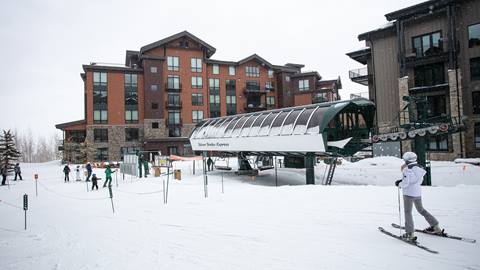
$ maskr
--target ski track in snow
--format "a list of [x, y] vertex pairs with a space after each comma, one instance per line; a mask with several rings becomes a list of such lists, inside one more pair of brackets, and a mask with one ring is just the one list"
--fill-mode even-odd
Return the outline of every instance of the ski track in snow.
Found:
[[[395, 158], [375, 158], [353, 163], [346, 162], [338, 166], [333, 182], [334, 186], [305, 186], [305, 170], [279, 168], [279, 187], [275, 187], [274, 170], [262, 171], [258, 177], [237, 176], [232, 172], [213, 171], [209, 175], [209, 198], [204, 198], [203, 179], [200, 174], [193, 176], [190, 172], [191, 162], [175, 163], [176, 168], [183, 168], [181, 181], [170, 180], [168, 205], [163, 204], [162, 178], [132, 179], [128, 177], [124, 180], [118, 175], [119, 188], [112, 181], [116, 214], [112, 213], [108, 190], [99, 182], [100, 190], [87, 192], [85, 182], [63, 183], [61, 167], [57, 162], [42, 164], [21, 164], [26, 181], [20, 181], [9, 188], [0, 188], [0, 199], [12, 205], [0, 204], [0, 270], [34, 269], [259, 269], [480, 269], [480, 245], [416, 234], [420, 243], [441, 252], [436, 256], [378, 233], [377, 227], [381, 226], [399, 234], [399, 229], [390, 228], [390, 223], [398, 221], [397, 189], [391, 184], [398, 177], [400, 160]], [[480, 240], [480, 168], [470, 165], [441, 162], [432, 162], [433, 183], [437, 187], [424, 187], [424, 207], [437, 217], [449, 233]], [[23, 210], [12, 206], [21, 207], [23, 193], [29, 193], [28, 230], [23, 230]], [[317, 184], [321, 183], [326, 166], [320, 162], [315, 169]], [[35, 198], [35, 186], [30, 176], [34, 173], [40, 174], [39, 196]], [[427, 227], [426, 222], [415, 212], [414, 218], [416, 227]], [[221, 178], [223, 174], [225, 193], [221, 194]], [[95, 169], [96, 173], [103, 178], [103, 170]]]

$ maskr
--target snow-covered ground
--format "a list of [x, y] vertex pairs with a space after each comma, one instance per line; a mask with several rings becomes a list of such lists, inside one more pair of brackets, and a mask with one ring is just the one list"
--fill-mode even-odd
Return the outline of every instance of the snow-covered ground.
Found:
[[[279, 187], [275, 187], [274, 170], [263, 171], [254, 179], [247, 176], [237, 176], [232, 172], [213, 171], [209, 175], [208, 198], [204, 198], [203, 179], [199, 173], [192, 175], [192, 161], [175, 163], [176, 168], [182, 168], [182, 181], [170, 180], [168, 204], [163, 204], [162, 178], [135, 179], [128, 176], [123, 181], [118, 174], [118, 188], [113, 180], [115, 213], [113, 213], [107, 189], [102, 189], [103, 180], [99, 182], [100, 191], [87, 192], [85, 181], [63, 183], [62, 168], [58, 162], [39, 164], [22, 164], [24, 181], [11, 182], [10, 188], [0, 186], [0, 269], [242, 269], [480, 269], [480, 245], [419, 234], [419, 242], [441, 253], [431, 254], [379, 233], [376, 227], [381, 226], [395, 233], [399, 231], [390, 227], [389, 223], [398, 222], [397, 190], [392, 182], [399, 177], [400, 158], [375, 158], [353, 163], [345, 162], [337, 167], [332, 186], [305, 186], [305, 170], [278, 169]], [[480, 167], [450, 162], [432, 162], [433, 187], [423, 187], [424, 206], [437, 217], [447, 232], [480, 240]], [[28, 227], [25, 232], [22, 199], [24, 193], [29, 193]], [[317, 183], [321, 182], [326, 165], [318, 164], [316, 168]], [[418, 228], [428, 226], [422, 217], [415, 213], [414, 217]], [[39, 174], [38, 198], [35, 195], [34, 172]], [[96, 169], [97, 173], [104, 179], [103, 169]], [[224, 181], [224, 193], [222, 193], [222, 174]]]

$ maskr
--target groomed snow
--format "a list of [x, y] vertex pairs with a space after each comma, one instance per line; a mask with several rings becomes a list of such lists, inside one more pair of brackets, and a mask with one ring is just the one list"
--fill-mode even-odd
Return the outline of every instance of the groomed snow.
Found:
[[[22, 164], [24, 181], [11, 182], [10, 189], [0, 186], [0, 269], [248, 269], [480, 269], [480, 245], [418, 234], [419, 242], [441, 253], [436, 256], [379, 233], [376, 227], [381, 226], [395, 233], [399, 231], [390, 227], [389, 223], [398, 222], [397, 190], [392, 184], [399, 176], [400, 158], [373, 158], [354, 163], [345, 162], [337, 167], [333, 186], [304, 186], [304, 170], [278, 169], [279, 187], [275, 187], [274, 170], [263, 171], [254, 179], [229, 172], [215, 171], [209, 175], [208, 198], [204, 198], [203, 181], [201, 174], [191, 175], [193, 161], [176, 162], [175, 166], [182, 169], [182, 181], [170, 181], [168, 204], [164, 206], [162, 196], [162, 178], [135, 179], [128, 176], [123, 181], [118, 174], [119, 187], [113, 186], [115, 211], [113, 215], [107, 189], [100, 187], [100, 191], [86, 192], [86, 182], [63, 183], [61, 165], [57, 162], [38, 164]], [[432, 162], [433, 187], [423, 187], [424, 206], [437, 217], [447, 232], [480, 240], [480, 167], [450, 162]], [[23, 230], [24, 218], [21, 206], [23, 193], [29, 193], [28, 230]], [[321, 181], [326, 166], [318, 164], [316, 168], [317, 183]], [[35, 198], [34, 172], [40, 175], [39, 195]], [[416, 212], [414, 218], [418, 227], [427, 227], [426, 223]], [[97, 174], [104, 178], [103, 170], [96, 169]], [[221, 185], [222, 174], [224, 179], [224, 194]]]

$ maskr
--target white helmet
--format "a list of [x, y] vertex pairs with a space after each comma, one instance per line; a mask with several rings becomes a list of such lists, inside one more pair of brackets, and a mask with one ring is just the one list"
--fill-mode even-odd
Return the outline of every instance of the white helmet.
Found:
[[415, 153], [411, 152], [407, 152], [403, 155], [402, 159], [406, 162], [410, 163], [418, 161], [417, 160], [417, 155]]

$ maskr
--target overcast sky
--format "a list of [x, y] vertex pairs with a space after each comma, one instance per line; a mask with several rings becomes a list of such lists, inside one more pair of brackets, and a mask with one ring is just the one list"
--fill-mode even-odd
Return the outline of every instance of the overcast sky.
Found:
[[386, 23], [384, 14], [424, 1], [414, 0], [367, 0], [363, 1], [351, 0], [320, 1], [314, 0], [278, 1], [245, 0], [231, 1], [224, 0], [160, 1], [100, 1], [5, 0], [0, 2], [0, 59], [4, 62], [0, 67], [0, 129], [16, 129], [20, 132], [30, 128], [35, 135], [48, 136], [55, 133], [55, 124], [84, 119], [83, 83], [79, 75], [82, 71], [82, 64], [93, 62], [124, 63], [126, 50], [138, 50], [142, 46], [186, 30], [218, 49], [212, 59], [237, 61], [255, 52], [273, 64], [297, 63], [306, 64], [304, 70], [317, 70], [325, 80], [341, 77], [343, 88], [340, 93], [343, 99], [348, 99], [350, 93], [365, 92], [366, 88], [349, 80], [348, 70], [363, 67], [344, 54], [365, 46], [357, 38], [358, 34], [374, 29]]

